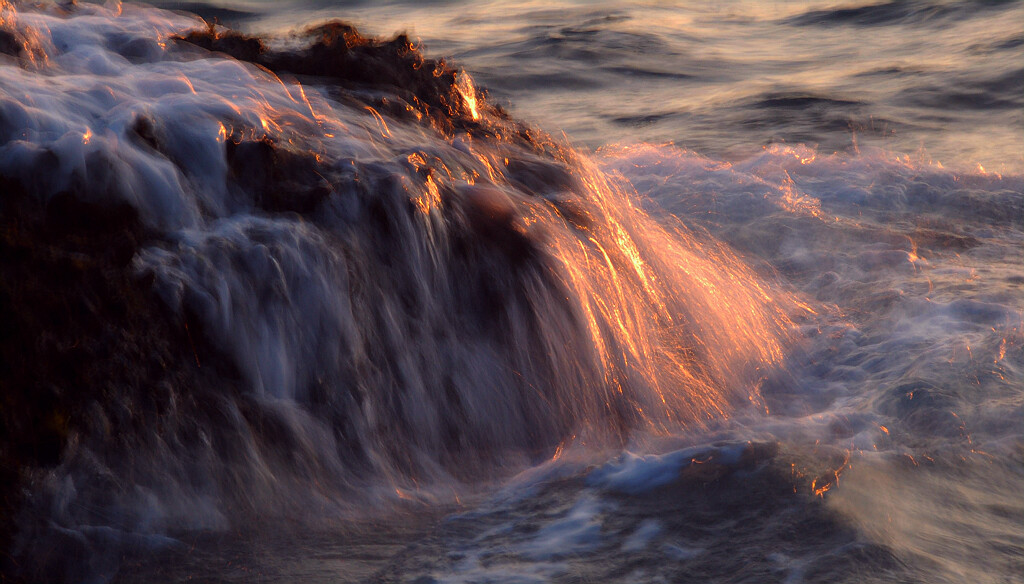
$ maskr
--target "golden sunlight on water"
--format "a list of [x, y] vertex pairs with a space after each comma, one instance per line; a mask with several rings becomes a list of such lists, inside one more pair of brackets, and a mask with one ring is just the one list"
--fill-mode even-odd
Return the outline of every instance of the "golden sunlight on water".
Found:
[[[710, 419], [728, 416], [735, 404], [748, 401], [760, 403], [758, 384], [769, 370], [783, 365], [784, 350], [792, 324], [785, 312], [796, 307], [785, 294], [768, 290], [765, 283], [729, 251], [709, 237], [692, 232], [679, 224], [664, 227], [635, 206], [618, 181], [609, 178], [585, 161], [578, 161], [581, 182], [586, 186], [587, 200], [573, 201], [581, 218], [571, 218], [575, 230], [549, 230], [547, 243], [560, 264], [563, 283], [578, 300], [602, 371], [605, 391], [630, 397], [638, 387], [648, 388], [658, 402], [633, 404], [652, 430], [667, 429], [676, 424], [700, 424]], [[535, 205], [532, 212], [540, 224], [566, 221], [552, 205]], [[608, 401], [622, 398], [609, 395]]]

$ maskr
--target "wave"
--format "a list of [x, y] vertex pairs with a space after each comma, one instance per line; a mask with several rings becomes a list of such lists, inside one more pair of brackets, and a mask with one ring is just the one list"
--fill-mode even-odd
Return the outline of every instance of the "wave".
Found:
[[[783, 579], [846, 581], [1008, 579], [1019, 571], [1022, 365], [1020, 253], [1024, 187], [1021, 175], [871, 148], [853, 138], [848, 152], [780, 143], [727, 163], [670, 145], [630, 144], [583, 154], [506, 114], [460, 67], [426, 56], [408, 37], [370, 38], [346, 23], [329, 22], [276, 37], [239, 34], [188, 15], [130, 6], [4, 4], [0, 16], [0, 516], [1, 578], [28, 581], [159, 581], [192, 578], [290, 581], [343, 564], [347, 579], [463, 581], [524, 579], [609, 581]], [[824, 127], [874, 107], [860, 92], [761, 87], [726, 114], [781, 127]], [[1011, 101], [1015, 78], [1008, 66], [957, 75]], [[603, 118], [634, 128], [690, 115], [651, 98], [652, 113]], [[632, 37], [599, 34], [600, 22], [565, 30], [569, 41], [624, 42], [628, 58]], [[909, 62], [869, 68], [876, 77], [927, 71]], [[726, 125], [731, 116], [708, 115], [708, 124]], [[863, 123], [897, 124], [871, 115]]]
[[[565, 441], [620, 445], [633, 431], [662, 433], [714, 423], [738, 409], [760, 407], [759, 384], [785, 361], [790, 306], [725, 247], [701, 230], [651, 218], [637, 206], [635, 192], [579, 154], [492, 106], [467, 73], [441, 60], [426, 59], [407, 37], [370, 39], [343, 22], [326, 23], [285, 38], [263, 39], [237, 34], [188, 16], [129, 4], [42, 6], [3, 3], [3, 61], [0, 66], [0, 179], [3, 189], [4, 404], [2, 433], [6, 512], [20, 511], [3, 537], [14, 538], [23, 576], [63, 580], [110, 576], [122, 546], [166, 545], [163, 535], [183, 530], [224, 529], [261, 518], [287, 516], [300, 522], [358, 515], [369, 501], [394, 508], [414, 490], [419, 498], [506, 473], [551, 455]], [[60, 559], [41, 550], [64, 549]]]
[[1015, 5], [1014, 0], [966, 0], [951, 2], [938, 2], [926, 0], [894, 0], [889, 2], [812, 11], [787, 19], [787, 23], [802, 26], [815, 26], [846, 25], [868, 27], [910, 24], [931, 26], [954, 19], [974, 16], [981, 12], [995, 12]]

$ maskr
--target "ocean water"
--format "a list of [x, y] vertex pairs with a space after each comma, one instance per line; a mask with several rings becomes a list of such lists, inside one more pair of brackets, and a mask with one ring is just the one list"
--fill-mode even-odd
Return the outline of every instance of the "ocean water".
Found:
[[362, 582], [449, 583], [689, 582], [1024, 583], [1024, 2], [1006, 1], [789, 2], [170, 2], [61, 5], [0, 0], [0, 157], [2, 302], [0, 440], [3, 579], [30, 582]]
[[488, 89], [492, 99], [527, 121], [584, 148], [593, 149], [612, 143], [671, 143], [716, 159], [737, 160], [756, 155], [763, 145], [780, 142], [812, 146], [822, 153], [853, 152], [864, 145], [915, 156], [922, 161], [977, 165], [994, 171], [1020, 169], [1024, 155], [1020, 139], [1022, 82], [1020, 4], [1012, 1], [946, 2], [729, 1], [719, 2], [313, 2], [164, 3], [170, 7], [190, 8], [233, 27], [260, 33], [290, 31], [301, 23], [341, 17], [375, 34], [409, 33], [433, 56], [444, 56], [469, 69], [478, 84]]

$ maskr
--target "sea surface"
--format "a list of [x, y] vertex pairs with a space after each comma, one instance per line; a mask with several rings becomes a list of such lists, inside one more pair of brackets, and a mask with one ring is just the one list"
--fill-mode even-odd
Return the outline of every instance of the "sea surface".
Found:
[[40, 4], [0, 0], [0, 182], [4, 319], [0, 453], [5, 481], [4, 577], [25, 582], [778, 583], [1022, 583], [1024, 568], [1024, 2], [991, 0], [633, 2], [279, 1]]

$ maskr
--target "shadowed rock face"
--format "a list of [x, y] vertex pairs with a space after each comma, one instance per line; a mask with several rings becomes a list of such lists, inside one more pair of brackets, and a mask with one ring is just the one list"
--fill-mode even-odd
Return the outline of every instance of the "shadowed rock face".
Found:
[[[237, 367], [210, 340], [197, 316], [173, 312], [155, 293], [151, 274], [140, 274], [131, 262], [143, 247], [165, 243], [167, 234], [146, 225], [133, 205], [106, 196], [110, 165], [98, 156], [69, 188], [47, 199], [15, 177], [0, 176], [0, 514], [0, 569], [6, 581], [75, 581], [104, 572], [108, 558], [97, 550], [124, 547], [94, 534], [84, 539], [46, 526], [38, 511], [54, 503], [37, 488], [58, 465], [82, 458], [80, 451], [103, 458], [86, 499], [100, 510], [132, 495], [131, 485], [119, 480], [118, 464], [131, 470], [134, 457], [167, 447], [188, 453], [194, 443], [212, 440], [224, 454], [238, 449], [235, 424], [224, 422], [223, 399], [241, 399], [242, 424], [258, 427], [269, 443], [289, 440], [288, 431], [275, 432], [275, 419], [239, 396]], [[189, 33], [178, 40], [332, 88], [335, 97], [344, 102], [372, 105], [382, 115], [413, 123], [424, 123], [445, 135], [463, 131], [487, 139], [511, 139], [538, 153], [561, 148], [478, 98], [490, 121], [478, 121], [458, 88], [459, 71], [440, 60], [424, 59], [404, 34], [387, 41], [364, 37], [348, 24], [333, 22], [304, 31], [311, 44], [303, 50], [272, 51], [258, 38], [209, 30]], [[253, 207], [267, 213], [311, 215], [331, 190], [319, 173], [327, 174], [313, 154], [287, 147], [268, 137], [256, 140], [229, 135], [225, 150], [230, 182]], [[0, 52], [15, 58], [10, 66], [25, 66], [29, 40], [23, 27], [0, 28]], [[158, 127], [140, 115], [126, 138], [171, 159]], [[508, 230], [501, 220], [484, 213], [476, 218], [483, 235], [500, 240]], [[31, 161], [38, 177], [58, 170], [58, 156], [43, 149]], [[503, 242], [521, 256], [528, 242]], [[31, 542], [34, 557], [24, 557], [23, 542]], [[36, 553], [48, 546], [64, 551], [56, 555]], [[0, 112], [0, 127], [17, 127]], [[529, 182], [530, 169], [510, 175]], [[236, 476], [234, 489], [245, 490], [245, 478]]]
[[[192, 409], [204, 385], [191, 352], [185, 324], [165, 311], [145, 283], [132, 276], [129, 264], [139, 245], [153, 236], [142, 227], [135, 210], [127, 204], [105, 205], [83, 203], [73, 191], [60, 195], [43, 204], [15, 182], [0, 179], [3, 198], [0, 213], [0, 409], [0, 515], [13, 519], [25, 503], [24, 491], [43, 478], [46, 470], [56, 465], [67, 450], [85, 442], [100, 450], [127, 451], [144, 446], [135, 442], [153, 434], [136, 430], [160, 424], [170, 408]], [[30, 516], [0, 524], [3, 549], [8, 549], [15, 523], [34, 529], [38, 527]], [[62, 579], [58, 573], [21, 573], [29, 579]], [[112, 483], [108, 497], [117, 498], [124, 487]]]
[[0, 53], [15, 56], [21, 55], [21, 42], [13, 32], [6, 30], [0, 29]]

